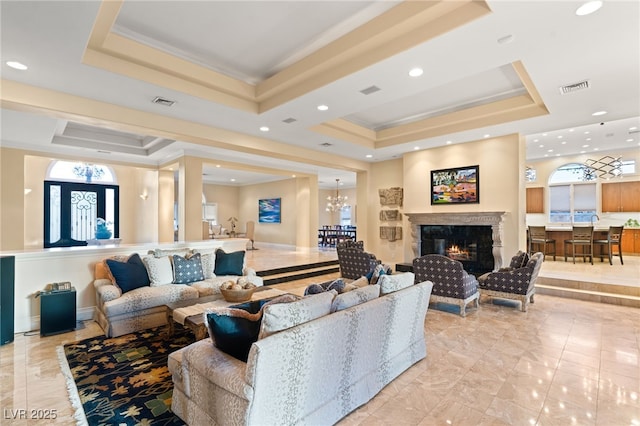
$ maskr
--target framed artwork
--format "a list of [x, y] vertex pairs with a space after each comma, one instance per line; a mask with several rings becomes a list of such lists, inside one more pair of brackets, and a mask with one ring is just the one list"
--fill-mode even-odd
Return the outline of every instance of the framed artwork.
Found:
[[479, 165], [471, 166], [438, 170], [431, 171], [431, 205], [450, 204], [466, 204], [479, 203]]
[[260, 199], [258, 207], [259, 208], [258, 219], [258, 223], [281, 223], [281, 198], [272, 198], [268, 199]]

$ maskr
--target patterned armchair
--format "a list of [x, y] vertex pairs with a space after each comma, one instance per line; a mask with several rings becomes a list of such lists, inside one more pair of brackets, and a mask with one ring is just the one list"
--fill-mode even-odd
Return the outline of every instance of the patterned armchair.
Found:
[[484, 281], [480, 285], [480, 289], [481, 295], [486, 295], [492, 297], [517, 300], [522, 302], [521, 312], [526, 312], [528, 303], [534, 303], [535, 283], [543, 261], [545, 256], [540, 252], [535, 252], [529, 259], [526, 265], [520, 268], [505, 271], [501, 271], [490, 273]]
[[436, 254], [429, 254], [413, 260], [413, 271], [415, 275], [415, 282], [432, 281], [433, 285], [430, 301], [434, 303], [440, 302], [454, 304], [460, 306], [460, 316], [466, 317], [466, 307], [470, 302], [475, 301], [475, 306], [478, 307], [479, 294], [478, 289], [478, 282], [473, 275], [469, 275], [464, 269], [462, 263], [444, 256]]
[[354, 280], [366, 275], [375, 269], [376, 265], [380, 263], [373, 254], [364, 251], [362, 241], [355, 242], [351, 241], [339, 243], [337, 247], [337, 252], [340, 269], [341, 277]]

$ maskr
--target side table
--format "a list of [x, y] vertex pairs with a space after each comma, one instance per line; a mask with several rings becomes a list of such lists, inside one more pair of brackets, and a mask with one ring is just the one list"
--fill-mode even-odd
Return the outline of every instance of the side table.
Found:
[[75, 330], [76, 326], [76, 290], [72, 286], [71, 290], [42, 292], [40, 295], [40, 335], [45, 336]]

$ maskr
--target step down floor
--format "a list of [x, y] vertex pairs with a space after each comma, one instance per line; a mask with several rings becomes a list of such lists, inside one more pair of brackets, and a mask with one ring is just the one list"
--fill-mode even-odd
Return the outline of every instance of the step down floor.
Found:
[[266, 270], [258, 271], [257, 275], [262, 277], [264, 281], [264, 285], [270, 285], [283, 283], [318, 276], [335, 273], [339, 273], [339, 265], [337, 260], [330, 261], [327, 261], [277, 268]]

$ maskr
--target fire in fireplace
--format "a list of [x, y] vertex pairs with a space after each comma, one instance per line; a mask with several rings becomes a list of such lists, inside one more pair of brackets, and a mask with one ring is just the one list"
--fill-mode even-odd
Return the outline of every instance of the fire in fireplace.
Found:
[[494, 266], [494, 257], [492, 251], [492, 226], [474, 225], [421, 225], [421, 255], [432, 254], [440, 254], [463, 263], [465, 270], [477, 276], [493, 270]]

